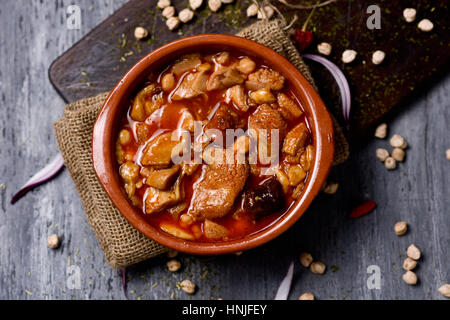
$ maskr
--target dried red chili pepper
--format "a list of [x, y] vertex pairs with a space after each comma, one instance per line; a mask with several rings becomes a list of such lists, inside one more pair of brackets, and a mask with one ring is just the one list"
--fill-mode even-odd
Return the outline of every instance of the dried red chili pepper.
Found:
[[301, 52], [311, 45], [311, 44], [313, 40], [313, 33], [310, 31], [306, 30], [308, 24], [314, 12], [316, 7], [313, 8], [313, 9], [306, 20], [301, 29], [297, 29], [295, 30], [294, 39], [300, 52]]
[[304, 31], [300, 29], [296, 29], [295, 32], [294, 38], [295, 40], [299, 51], [301, 52], [307, 48], [308, 47], [309, 47], [312, 42], [313, 38], [313, 35], [311, 31]]
[[349, 217], [352, 218], [357, 218], [362, 216], [372, 211], [376, 206], [376, 202], [371, 200], [369, 200], [354, 208], [350, 214]]

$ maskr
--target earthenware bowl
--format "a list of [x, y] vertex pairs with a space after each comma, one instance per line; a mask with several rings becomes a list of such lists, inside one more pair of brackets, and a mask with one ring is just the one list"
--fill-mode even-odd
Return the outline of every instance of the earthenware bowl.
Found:
[[[128, 71], [108, 96], [100, 112], [93, 131], [93, 165], [98, 178], [105, 191], [120, 212], [136, 229], [149, 238], [165, 246], [180, 251], [195, 254], [223, 254], [250, 249], [263, 244], [277, 237], [294, 224], [304, 213], [319, 192], [326, 179], [332, 164], [334, 151], [332, 120], [324, 104], [317, 93], [297, 68], [283, 57], [271, 49], [253, 41], [235, 36], [219, 34], [206, 34], [180, 39], [167, 44], [151, 52]], [[143, 217], [142, 213], [129, 202], [121, 186], [115, 154], [115, 143], [121, 118], [129, 106], [130, 99], [149, 74], [160, 69], [181, 55], [191, 52], [209, 51], [214, 49], [221, 50], [236, 50], [264, 60], [271, 67], [284, 75], [306, 112], [311, 129], [315, 151], [313, 164], [302, 194], [284, 215], [264, 229], [256, 233], [237, 240], [208, 243], [184, 240], [176, 238], [149, 224]]]

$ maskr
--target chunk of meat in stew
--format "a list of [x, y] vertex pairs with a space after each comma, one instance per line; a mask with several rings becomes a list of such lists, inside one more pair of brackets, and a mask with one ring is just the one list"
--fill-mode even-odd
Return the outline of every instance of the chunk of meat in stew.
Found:
[[172, 151], [180, 142], [172, 139], [172, 132], [168, 132], [160, 135], [148, 143], [145, 147], [143, 151], [143, 155], [141, 161], [142, 164], [146, 166], [148, 165], [155, 166], [166, 166], [170, 165], [172, 157]]
[[293, 156], [297, 154], [301, 148], [305, 147], [307, 143], [309, 137], [309, 133], [306, 125], [302, 122], [289, 131], [284, 141], [282, 150], [283, 152]]
[[143, 144], [149, 139], [151, 134], [150, 129], [147, 124], [143, 123], [137, 123], [136, 126], [136, 132], [137, 140], [139, 144]]
[[223, 226], [208, 219], [206, 219], [203, 226], [204, 230], [205, 236], [210, 239], [221, 239], [225, 238], [228, 234], [228, 229]]
[[227, 90], [227, 99], [231, 100], [240, 110], [245, 112], [248, 111], [249, 107], [247, 103], [245, 94], [244, 89], [241, 85], [236, 85]]
[[278, 129], [280, 139], [283, 139], [286, 134], [287, 124], [279, 112], [267, 104], [263, 104], [258, 107], [253, 114], [250, 115], [248, 119], [248, 125], [249, 129], [253, 129], [258, 130], [266, 129], [269, 135], [271, 129]]
[[190, 207], [188, 211], [197, 221], [202, 221], [205, 219], [213, 219], [223, 217], [231, 210], [236, 198], [243, 188], [249, 174], [249, 168], [248, 164], [241, 164], [213, 163], [208, 165], [203, 165], [201, 178], [193, 185], [193, 194]]
[[146, 105], [147, 103], [151, 105], [153, 105], [153, 101], [150, 97], [156, 90], [156, 86], [153, 84], [151, 84], [142, 89], [136, 96], [133, 102], [130, 113], [131, 118], [136, 121], [144, 121], [145, 119], [148, 115], [146, 111]]
[[185, 55], [175, 62], [176, 63], [172, 66], [171, 70], [177, 77], [180, 76], [186, 72], [196, 68], [198, 66], [202, 63], [201, 59], [201, 55], [197, 53], [192, 53], [194, 54], [189, 54]]
[[238, 113], [226, 105], [221, 103], [217, 109], [212, 117], [209, 121], [205, 126], [205, 130], [210, 129], [217, 129], [223, 131], [227, 129], [243, 128], [245, 125], [245, 121], [240, 117]]
[[[254, 113], [249, 116], [248, 121], [248, 126], [249, 132], [258, 142], [258, 149], [265, 150], [258, 153], [259, 157], [264, 154], [269, 157], [273, 156], [271, 150], [273, 129], [278, 131], [278, 138], [281, 142], [286, 133], [287, 128], [287, 124], [279, 112], [266, 104], [263, 104], [258, 107]], [[261, 163], [266, 163], [261, 158], [260, 159]]]
[[148, 186], [156, 188], [161, 190], [165, 190], [169, 188], [174, 182], [177, 178], [180, 170], [180, 165], [175, 165], [172, 167], [167, 169], [155, 170], [151, 170], [146, 178], [145, 182]]
[[302, 112], [296, 103], [287, 95], [283, 93], [280, 93], [277, 95], [278, 109], [282, 115], [286, 120], [294, 120], [298, 118], [302, 115]]
[[256, 71], [248, 75], [248, 79], [246, 82], [246, 87], [251, 90], [267, 89], [274, 90], [280, 90], [283, 88], [285, 79], [281, 74], [276, 71], [269, 69], [261, 68]]
[[169, 207], [176, 205], [184, 199], [184, 191], [183, 193], [181, 178], [179, 178], [171, 190], [166, 191], [151, 187], [148, 188], [145, 197], [145, 212], [148, 214], [152, 214], [161, 212]]
[[206, 90], [206, 85], [209, 77], [207, 73], [203, 72], [199, 72], [195, 73], [190, 73], [185, 76], [182, 81], [178, 88], [177, 88], [173, 94], [172, 99], [175, 100], [190, 99], [205, 94]]
[[237, 70], [236, 66], [234, 65], [227, 67], [219, 67], [216, 71], [211, 74], [207, 83], [207, 88], [206, 86], [207, 91], [218, 90], [228, 88], [239, 84], [243, 84], [245, 80], [246, 76]]

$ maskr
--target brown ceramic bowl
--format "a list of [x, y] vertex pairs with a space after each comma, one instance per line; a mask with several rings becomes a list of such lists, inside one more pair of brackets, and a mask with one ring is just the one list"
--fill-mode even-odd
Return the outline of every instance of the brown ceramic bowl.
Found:
[[[275, 238], [292, 226], [303, 214], [319, 192], [327, 177], [332, 163], [334, 151], [332, 122], [329, 114], [324, 104], [316, 92], [301, 73], [286, 59], [271, 49], [252, 41], [234, 36], [218, 34], [206, 34], [180, 39], [165, 45], [158, 49], [153, 51], [140, 61], [125, 75], [111, 92], [106, 100], [96, 121], [93, 133], [93, 163], [95, 171], [101, 184], [110, 198], [121, 213], [133, 226], [146, 236], [165, 246], [180, 251], [195, 254], [222, 254], [246, 250], [263, 244]], [[130, 204], [121, 186], [115, 154], [115, 141], [117, 137], [120, 120], [129, 106], [129, 99], [152, 71], [156, 71], [184, 53], [214, 49], [221, 50], [234, 49], [252, 56], [261, 58], [271, 67], [283, 74], [292, 87], [295, 94], [302, 104], [306, 112], [311, 127], [315, 152], [313, 164], [302, 195], [286, 213], [273, 223], [264, 229], [256, 233], [237, 240], [208, 243], [183, 240], [172, 236], [146, 222], [139, 210]]]

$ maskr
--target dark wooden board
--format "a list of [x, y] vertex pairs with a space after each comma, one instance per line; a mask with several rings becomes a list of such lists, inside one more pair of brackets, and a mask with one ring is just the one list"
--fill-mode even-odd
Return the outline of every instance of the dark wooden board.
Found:
[[[406, 23], [402, 15], [403, 8], [409, 7], [409, 1], [398, 1], [382, 0], [377, 2], [381, 10], [381, 29], [368, 30], [366, 21], [369, 16], [365, 10], [373, 2], [364, 0], [341, 0], [327, 6], [317, 9], [307, 28], [314, 32], [315, 40], [307, 52], [315, 52], [316, 44], [325, 41], [331, 43], [334, 48], [330, 59], [343, 69], [350, 83], [353, 99], [352, 117], [352, 136], [358, 137], [379, 121], [382, 117], [430, 79], [448, 69], [450, 36], [448, 19], [449, 13], [447, 0], [415, 2], [418, 12], [415, 23]], [[238, 0], [233, 4], [224, 6], [218, 13], [212, 13], [205, 5], [197, 12], [193, 21], [172, 32], [168, 30], [160, 11], [147, 1], [131, 0], [56, 60], [50, 68], [50, 78], [55, 87], [65, 100], [70, 102], [110, 90], [130, 67], [153, 49], [180, 37], [203, 33], [235, 33], [254, 22], [256, 18], [247, 18], [245, 12], [250, 1]], [[342, 123], [339, 94], [331, 75], [317, 64], [308, 62], [311, 66], [322, 96], [329, 108]], [[309, 11], [289, 9], [278, 3], [278, 7], [288, 20], [296, 13], [303, 22]], [[136, 41], [133, 36], [134, 28], [139, 25], [153, 31], [146, 41]], [[346, 65], [340, 60], [342, 52], [350, 47], [358, 52], [356, 62]], [[435, 26], [432, 32], [426, 33], [417, 29], [417, 23], [423, 18], [429, 18]], [[371, 54], [378, 49], [387, 53], [386, 61], [377, 67], [371, 61]], [[173, 1], [178, 11], [185, 7], [187, 0]], [[300, 21], [295, 26], [300, 27]]]

